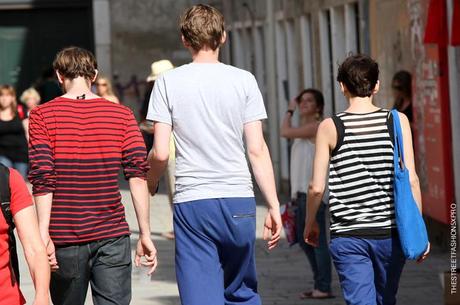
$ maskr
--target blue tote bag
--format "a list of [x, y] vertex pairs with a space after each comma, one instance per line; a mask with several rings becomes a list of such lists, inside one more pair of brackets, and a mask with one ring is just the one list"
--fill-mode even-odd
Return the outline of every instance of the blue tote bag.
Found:
[[409, 172], [405, 166], [403, 140], [401, 127], [398, 113], [396, 110], [392, 110], [394, 133], [394, 202], [396, 223], [403, 252], [406, 258], [413, 260], [418, 259], [426, 250], [428, 246], [428, 239], [426, 227], [424, 221], [415, 201], [412, 192], [409, 177]]

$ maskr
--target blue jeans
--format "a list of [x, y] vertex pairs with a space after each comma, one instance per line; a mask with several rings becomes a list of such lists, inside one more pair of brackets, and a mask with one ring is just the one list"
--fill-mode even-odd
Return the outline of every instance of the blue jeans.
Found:
[[81, 244], [56, 247], [56, 256], [59, 267], [57, 271], [51, 273], [50, 291], [52, 300], [54, 305], [84, 305], [89, 283], [91, 284], [93, 303], [96, 305], [129, 305], [131, 298], [131, 249], [129, 235]]
[[405, 260], [398, 237], [383, 239], [369, 239], [350, 237], [336, 237], [331, 240], [330, 247], [331, 255], [339, 277], [344, 297], [347, 305], [392, 305], [396, 304], [396, 296], [400, 278], [405, 262]]
[[261, 301], [257, 291], [257, 283], [255, 263], [255, 227], [256, 223], [255, 214], [256, 210], [254, 198], [224, 198], [220, 199], [207, 199], [180, 203], [174, 205], [174, 227], [176, 247], [176, 276], [182, 305], [261, 305]]
[[331, 261], [327, 239], [325, 217], [326, 206], [322, 202], [317, 212], [316, 219], [320, 228], [319, 243], [318, 247], [314, 247], [306, 243], [303, 236], [305, 224], [306, 210], [306, 193], [298, 193], [296, 201], [297, 205], [296, 218], [296, 224], [297, 238], [299, 245], [306, 255], [312, 269], [314, 280], [314, 288], [323, 292], [331, 292]]
[[28, 164], [24, 162], [14, 162], [12, 161], [8, 158], [4, 156], [0, 155], [0, 163], [7, 167], [16, 169], [26, 181], [27, 178], [28, 166]]

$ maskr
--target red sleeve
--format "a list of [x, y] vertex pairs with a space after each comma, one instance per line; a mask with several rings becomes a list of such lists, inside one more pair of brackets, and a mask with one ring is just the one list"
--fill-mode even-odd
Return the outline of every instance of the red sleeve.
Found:
[[122, 162], [125, 178], [127, 179], [135, 177], [146, 179], [146, 174], [149, 168], [147, 161], [147, 154], [145, 144], [143, 138], [141, 134], [136, 120], [131, 110], [127, 118], [127, 123], [124, 137], [122, 147]]
[[54, 166], [54, 156], [53, 149], [45, 122], [44, 118], [39, 111], [39, 106], [31, 111], [29, 122], [29, 174], [28, 176], [29, 180], [33, 186], [33, 191], [34, 195], [42, 195], [54, 192], [56, 181], [56, 174]]
[[21, 175], [15, 170], [10, 168], [9, 182], [11, 195], [11, 199], [10, 206], [13, 217], [16, 213], [25, 208], [33, 205], [32, 197]]

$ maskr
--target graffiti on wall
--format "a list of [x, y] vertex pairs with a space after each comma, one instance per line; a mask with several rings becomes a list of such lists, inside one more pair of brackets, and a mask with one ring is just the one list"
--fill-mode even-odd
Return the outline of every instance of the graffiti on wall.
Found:
[[[434, 97], [432, 94], [437, 91], [429, 88], [435, 80], [431, 77], [433, 73], [425, 74], [423, 70], [430, 67], [433, 67], [434, 63], [426, 63], [425, 52], [425, 47], [423, 43], [423, 32], [424, 26], [422, 20], [423, 17], [422, 4], [420, 0], [408, 0], [408, 10], [410, 19], [411, 56], [413, 61], [414, 67], [413, 75], [417, 78], [415, 81], [414, 100], [417, 103], [422, 103], [417, 107], [416, 105], [414, 108], [416, 120], [415, 119], [416, 141], [418, 144], [416, 153], [417, 169], [420, 179], [421, 187], [426, 189], [428, 186], [426, 158], [426, 145], [424, 136], [425, 127], [424, 120], [425, 122], [424, 102]], [[428, 95], [428, 99], [422, 98]]]

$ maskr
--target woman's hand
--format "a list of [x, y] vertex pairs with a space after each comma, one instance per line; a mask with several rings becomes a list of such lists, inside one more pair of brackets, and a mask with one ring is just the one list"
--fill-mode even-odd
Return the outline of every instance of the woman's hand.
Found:
[[297, 106], [297, 101], [298, 100], [294, 99], [290, 101], [288, 106], [288, 110], [290, 110], [295, 111]]

